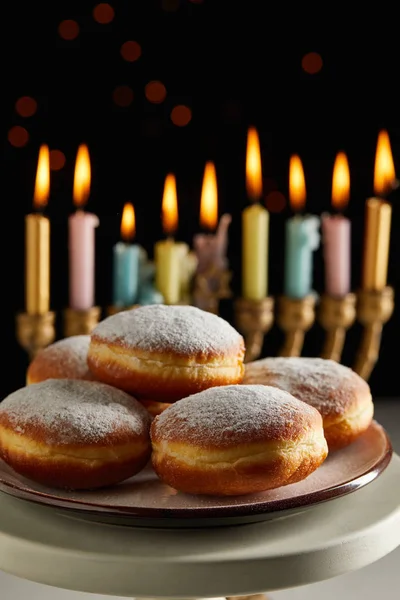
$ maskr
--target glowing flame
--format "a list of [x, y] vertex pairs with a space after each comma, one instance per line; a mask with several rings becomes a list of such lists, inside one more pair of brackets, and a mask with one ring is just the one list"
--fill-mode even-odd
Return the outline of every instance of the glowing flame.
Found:
[[336, 209], [340, 210], [346, 207], [348, 203], [350, 194], [350, 177], [349, 166], [346, 154], [342, 152], [339, 152], [336, 157], [333, 170], [332, 191], [332, 204]]
[[213, 230], [217, 227], [218, 219], [218, 201], [217, 182], [215, 166], [212, 162], [207, 162], [205, 168], [202, 188], [200, 210], [200, 222], [202, 227]]
[[256, 201], [260, 199], [262, 195], [262, 176], [261, 157], [259, 137], [257, 131], [254, 127], [250, 127], [248, 131], [247, 141], [246, 162], [246, 187], [248, 196], [251, 200]]
[[290, 205], [295, 210], [300, 210], [304, 208], [306, 200], [306, 189], [304, 172], [301, 160], [298, 155], [293, 155], [290, 160], [289, 173], [289, 187]]
[[73, 190], [73, 197], [74, 205], [78, 208], [82, 208], [86, 203], [90, 194], [91, 174], [90, 158], [88, 148], [85, 144], [79, 146], [76, 159], [75, 168]]
[[395, 169], [391, 149], [390, 139], [387, 131], [382, 130], [378, 136], [375, 161], [374, 178], [374, 193], [378, 196], [385, 196], [392, 188], [396, 178]]
[[121, 235], [122, 239], [128, 242], [132, 240], [135, 236], [136, 228], [136, 224], [134, 208], [131, 203], [126, 203], [123, 210], [121, 222]]
[[47, 205], [50, 191], [50, 157], [48, 145], [42, 145], [40, 148], [39, 153], [33, 200], [33, 206], [37, 209], [43, 208]]
[[178, 225], [178, 213], [177, 196], [175, 175], [171, 174], [168, 174], [165, 180], [162, 204], [162, 223], [164, 232], [168, 235], [172, 235], [176, 232]]

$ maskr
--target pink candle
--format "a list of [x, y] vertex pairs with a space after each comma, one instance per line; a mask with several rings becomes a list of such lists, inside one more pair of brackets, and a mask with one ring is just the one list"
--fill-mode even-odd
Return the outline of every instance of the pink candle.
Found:
[[[322, 215], [322, 228], [324, 247], [325, 277], [325, 292], [329, 295], [335, 297], [342, 297], [349, 293], [351, 288], [351, 221], [339, 213], [338, 215]], [[350, 191], [350, 177], [347, 156], [343, 153], [338, 153], [334, 164], [332, 191], [332, 204], [337, 209], [343, 209], [348, 203]]]
[[95, 228], [100, 224], [97, 215], [85, 212], [80, 208], [86, 204], [90, 191], [90, 180], [91, 174], [89, 153], [86, 145], [81, 145], [78, 150], [75, 167], [74, 186], [73, 196], [75, 205], [77, 209], [76, 213], [70, 216], [69, 221], [69, 307], [76, 310], [87, 310], [95, 305]]
[[193, 238], [193, 243], [198, 262], [197, 272], [204, 272], [214, 267], [222, 270], [226, 268], [227, 264], [227, 259], [226, 255], [228, 242], [228, 230], [231, 219], [230, 215], [222, 215], [217, 228], [218, 218], [218, 199], [217, 182], [215, 166], [212, 162], [207, 162], [205, 166], [201, 196], [200, 213], [200, 222], [203, 227], [211, 232], [215, 231], [215, 233], [198, 234]]

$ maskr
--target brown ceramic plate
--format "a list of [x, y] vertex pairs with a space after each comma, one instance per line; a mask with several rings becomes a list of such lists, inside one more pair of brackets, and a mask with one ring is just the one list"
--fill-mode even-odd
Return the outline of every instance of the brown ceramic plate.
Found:
[[355, 491], [376, 479], [389, 464], [392, 454], [391, 444], [384, 429], [374, 422], [368, 431], [349, 447], [332, 454], [321, 467], [304, 481], [274, 490], [240, 497], [211, 497], [187, 495], [176, 491], [160, 481], [149, 466], [138, 475], [114, 487], [95, 491], [73, 492], [51, 489], [29, 481], [16, 473], [0, 460], [0, 490], [18, 498], [51, 507], [72, 517], [122, 525], [154, 527], [196, 527], [219, 526], [253, 522], [276, 518], [299, 512], [316, 504], [341, 497]]

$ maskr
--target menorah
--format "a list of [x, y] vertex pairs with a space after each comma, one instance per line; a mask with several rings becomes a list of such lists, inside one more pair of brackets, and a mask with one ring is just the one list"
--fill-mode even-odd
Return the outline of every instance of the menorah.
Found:
[[[251, 300], [244, 298], [233, 299], [234, 313], [234, 324], [243, 335], [246, 343], [246, 363], [261, 358], [265, 338], [275, 321], [284, 333], [284, 341], [276, 355], [286, 357], [296, 357], [301, 355], [306, 335], [317, 320], [325, 332], [325, 340], [320, 354], [322, 358], [341, 361], [347, 331], [352, 327], [357, 319], [363, 327], [363, 332], [352, 368], [367, 381], [378, 361], [383, 327], [389, 320], [394, 310], [394, 290], [390, 286], [378, 291], [361, 290], [339, 298], [326, 295], [310, 295], [300, 299], [294, 299], [284, 296], [277, 298], [267, 297], [260, 300]], [[191, 294], [181, 304], [190, 304], [218, 315], [220, 300], [233, 297], [229, 284], [232, 273], [227, 269], [210, 268], [209, 270], [194, 277]], [[18, 341], [32, 359], [38, 351], [50, 344], [56, 339], [55, 312], [49, 312], [40, 315], [23, 313], [16, 316], [16, 333]], [[62, 337], [89, 334], [102, 317], [139, 306], [110, 306], [103, 309], [97, 306], [84, 310], [65, 309], [64, 313]]]

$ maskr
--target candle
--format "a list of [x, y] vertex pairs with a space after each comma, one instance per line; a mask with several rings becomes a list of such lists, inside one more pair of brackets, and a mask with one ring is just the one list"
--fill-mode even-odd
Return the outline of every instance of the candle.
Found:
[[366, 201], [365, 226], [364, 258], [362, 278], [362, 288], [369, 291], [380, 291], [386, 286], [387, 278], [392, 208], [390, 204], [384, 199], [393, 187], [396, 178], [389, 137], [387, 131], [381, 131], [378, 137], [375, 161], [374, 178], [374, 192], [376, 197], [370, 198]]
[[200, 223], [203, 229], [209, 232], [195, 235], [193, 240], [193, 244], [198, 261], [197, 268], [197, 273], [203, 273], [215, 267], [220, 270], [224, 270], [227, 266], [227, 260], [228, 230], [231, 219], [230, 215], [223, 215], [218, 225], [218, 201], [217, 180], [215, 167], [212, 162], [207, 162], [205, 166], [201, 195], [200, 210]]
[[245, 208], [242, 215], [242, 297], [251, 300], [260, 300], [266, 297], [268, 292], [268, 247], [269, 225], [269, 212], [259, 203], [262, 196], [262, 178], [261, 155], [258, 133], [254, 128], [250, 128], [247, 137], [246, 168], [246, 183], [247, 193], [253, 204]]
[[[340, 214], [332, 215], [322, 215], [322, 227], [324, 246], [325, 276], [325, 290], [328, 295], [335, 297], [342, 297], [349, 293], [351, 285], [350, 279], [351, 269], [351, 224], [349, 219]], [[337, 156], [334, 165], [332, 187], [332, 205], [338, 210], [342, 209], [348, 204], [350, 189], [350, 176], [348, 163], [346, 155], [340, 151]]]
[[167, 239], [157, 242], [155, 246], [156, 284], [157, 289], [163, 296], [166, 304], [176, 304], [180, 301], [181, 287], [181, 273], [180, 264], [182, 252], [182, 248], [174, 240], [172, 236], [175, 234], [178, 224], [178, 209], [177, 202], [176, 181], [173, 173], [166, 176], [162, 204], [162, 220], [164, 233], [168, 236]]
[[40, 315], [49, 312], [50, 294], [50, 221], [41, 212], [47, 204], [49, 196], [50, 184], [50, 172], [49, 149], [46, 145], [42, 145], [39, 151], [39, 155], [33, 201], [34, 213], [27, 215], [25, 219], [26, 263], [26, 271], [25, 275], [26, 281], [25, 289], [26, 301], [26, 312], [31, 315]]
[[[319, 232], [319, 219], [315, 216], [297, 214], [286, 222], [285, 250], [285, 270], [284, 293], [288, 298], [299, 299], [303, 298], [311, 293], [312, 289], [313, 252], [318, 248], [320, 239]], [[303, 168], [300, 158], [294, 154], [290, 161], [289, 186], [290, 204], [294, 210], [299, 211], [304, 208], [306, 200], [306, 188]]]
[[75, 213], [69, 217], [69, 244], [70, 296], [69, 300], [70, 308], [77, 310], [88, 310], [94, 305], [95, 269], [95, 228], [100, 224], [97, 215], [85, 212], [81, 209], [87, 202], [90, 192], [91, 171], [89, 154], [87, 146], [81, 145], [78, 150], [75, 167], [73, 194], [74, 205], [77, 209]]
[[137, 300], [139, 276], [139, 265], [140, 253], [139, 246], [131, 243], [135, 235], [135, 214], [133, 205], [127, 202], [124, 207], [121, 222], [121, 236], [122, 240], [116, 244], [113, 249], [113, 302], [115, 306], [126, 307], [132, 306]]

